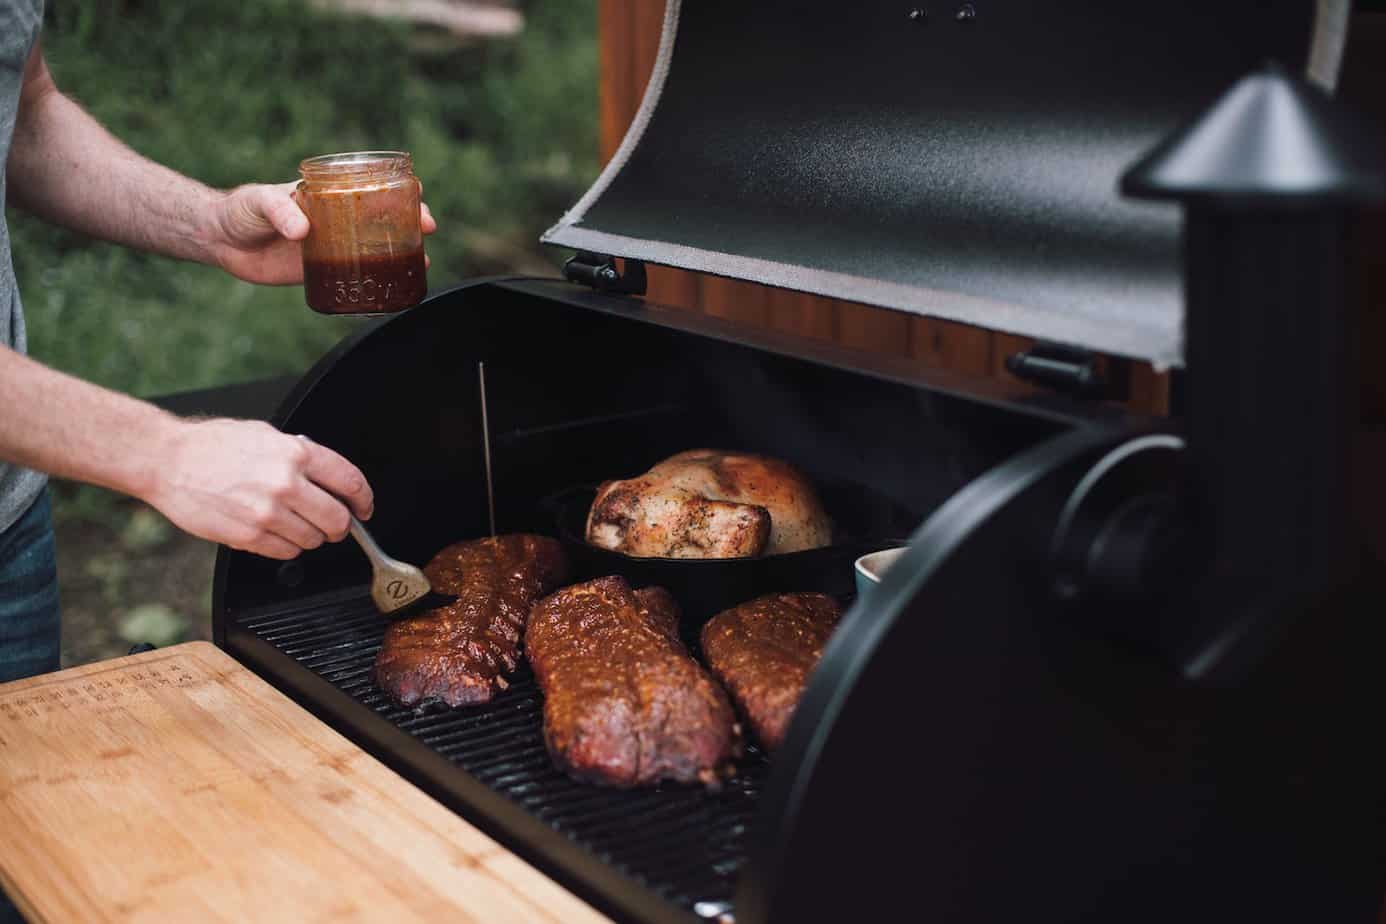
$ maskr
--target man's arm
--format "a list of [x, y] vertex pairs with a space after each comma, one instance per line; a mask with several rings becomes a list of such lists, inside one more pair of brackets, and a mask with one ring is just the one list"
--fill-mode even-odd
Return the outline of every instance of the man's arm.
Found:
[[187, 421], [148, 404], [54, 371], [6, 347], [0, 346], [0, 394], [5, 396], [0, 415], [0, 458], [62, 477], [91, 483], [129, 494], [150, 503], [181, 528], [196, 535], [273, 558], [290, 559], [303, 550], [346, 537], [348, 525], [347, 511], [339, 497], [363, 520], [372, 514], [373, 496], [362, 472], [331, 449], [281, 433], [265, 423], [216, 419]]
[[243, 278], [264, 283], [291, 283], [301, 280], [301, 263], [296, 242], [307, 236], [308, 222], [289, 196], [292, 184], [244, 186], [229, 192], [218, 192], [138, 155], [112, 135], [56, 87], [38, 44], [26, 64], [7, 172], [9, 195], [13, 203], [49, 221], [106, 240], [174, 257], [218, 265]]
[[[88, 482], [144, 499], [189, 533], [275, 558], [286, 558], [347, 534], [348, 507], [363, 519], [371, 515], [374, 498], [362, 472], [336, 452], [253, 421], [180, 419], [146, 403], [82, 382], [0, 346], [0, 458], [62, 477]], [[292, 184], [242, 186], [228, 192], [215, 191], [135, 154], [57, 90], [37, 46], [27, 63], [7, 171], [9, 194], [13, 202], [51, 221], [102, 238], [175, 257], [211, 263], [251, 282], [294, 283], [302, 279], [299, 241], [307, 232], [307, 221], [290, 196]], [[430, 232], [436, 227], [425, 210], [423, 226]]]
[[[9, 195], [13, 203], [51, 222], [113, 242], [174, 257], [216, 265], [247, 281], [271, 284], [294, 284], [302, 281], [300, 241], [308, 234], [309, 223], [292, 198], [293, 183], [247, 185], [220, 192], [144, 158], [116, 139], [56, 86], [37, 43], [26, 65], [7, 172]], [[422, 216], [423, 231], [429, 234], [437, 227], [425, 206]]]

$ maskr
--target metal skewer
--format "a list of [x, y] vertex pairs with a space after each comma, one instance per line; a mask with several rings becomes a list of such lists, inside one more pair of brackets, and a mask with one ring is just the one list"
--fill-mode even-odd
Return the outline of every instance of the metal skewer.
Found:
[[494, 539], [497, 533], [494, 500], [491, 449], [485, 370], [484, 362], [478, 361], [478, 373], [479, 379], [485, 475], [490, 535]]

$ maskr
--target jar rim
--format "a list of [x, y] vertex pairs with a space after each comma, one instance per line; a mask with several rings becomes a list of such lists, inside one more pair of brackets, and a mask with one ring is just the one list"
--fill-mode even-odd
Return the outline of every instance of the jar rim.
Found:
[[412, 169], [412, 156], [407, 151], [362, 151], [320, 155], [303, 159], [298, 167], [303, 176], [312, 173], [322, 176], [347, 175], [379, 171], [406, 171]]

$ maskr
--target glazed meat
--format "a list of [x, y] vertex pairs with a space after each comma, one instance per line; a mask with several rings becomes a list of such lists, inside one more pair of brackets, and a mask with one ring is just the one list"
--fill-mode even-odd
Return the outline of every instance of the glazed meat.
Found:
[[703, 783], [715, 787], [731, 770], [730, 761], [741, 753], [739, 729], [726, 694], [688, 653], [678, 637], [679, 608], [665, 589], [654, 587], [633, 591], [622, 577], [606, 577], [562, 589], [538, 603], [531, 612], [526, 633], [526, 651], [544, 695], [544, 733], [549, 752], [557, 765], [578, 779], [620, 787], [651, 785], [663, 780]]
[[503, 675], [515, 669], [523, 627], [532, 603], [567, 580], [568, 567], [562, 548], [554, 539], [518, 534], [455, 543], [442, 550], [423, 569], [436, 591], [458, 596], [456, 602], [389, 625], [373, 669], [374, 681], [398, 704], [410, 706], [437, 700], [455, 707], [485, 702], [505, 685]]
[[665, 460], [638, 477], [601, 484], [589, 513], [585, 535], [590, 544], [638, 557], [703, 558], [739, 558], [796, 551], [824, 546], [831, 543], [831, 524], [808, 480], [786, 463], [772, 458], [703, 449], [684, 452]]
[[701, 638], [705, 660], [715, 676], [723, 683], [759, 740], [769, 752], [779, 749], [810, 672], [816, 665], [841, 613], [839, 605], [830, 597], [814, 593], [782, 593], [765, 595], [718, 614], [703, 627]]

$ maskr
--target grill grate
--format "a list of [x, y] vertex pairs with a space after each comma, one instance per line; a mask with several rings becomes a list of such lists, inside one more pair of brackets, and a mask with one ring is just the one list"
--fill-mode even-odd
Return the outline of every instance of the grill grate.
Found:
[[[542, 696], [526, 662], [509, 678], [510, 686], [487, 704], [453, 710], [436, 704], [416, 711], [389, 703], [368, 675], [382, 641], [384, 625], [364, 589], [356, 596], [299, 601], [293, 610], [278, 609], [242, 615], [239, 625], [282, 651], [496, 791], [517, 802], [541, 820], [667, 900], [691, 911], [728, 907], [747, 851], [746, 839], [769, 765], [753, 744], [738, 765], [738, 775], [715, 794], [696, 787], [673, 786], [633, 791], [610, 790], [575, 781], [553, 768], [542, 738]], [[684, 639], [696, 653], [696, 638]]]

